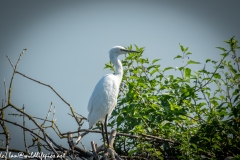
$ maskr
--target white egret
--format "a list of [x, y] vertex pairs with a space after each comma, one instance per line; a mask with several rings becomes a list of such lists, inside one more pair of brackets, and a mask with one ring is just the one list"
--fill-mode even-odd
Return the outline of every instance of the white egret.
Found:
[[109, 54], [110, 60], [114, 66], [115, 68], [115, 73], [113, 74], [108, 74], [102, 77], [95, 87], [93, 92], [89, 100], [88, 106], [88, 110], [89, 114], [88, 113], [89, 128], [92, 128], [99, 120], [101, 123], [103, 140], [105, 144], [105, 141], [103, 124], [105, 127], [106, 137], [108, 146], [109, 146], [109, 142], [107, 134], [107, 128], [108, 118], [117, 104], [117, 99], [119, 91], [119, 89], [123, 74], [123, 68], [121, 62], [118, 58], [119, 55], [131, 52], [138, 52], [136, 51], [128, 50], [123, 47], [119, 46], [116, 46], [111, 49], [110, 48]]

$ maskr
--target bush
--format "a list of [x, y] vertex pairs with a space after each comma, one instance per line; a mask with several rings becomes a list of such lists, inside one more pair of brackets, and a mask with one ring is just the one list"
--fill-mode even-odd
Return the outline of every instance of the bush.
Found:
[[[118, 105], [112, 114], [112, 120], [109, 126], [117, 128], [117, 132], [129, 133], [133, 135], [138, 135], [139, 137], [135, 139], [128, 137], [120, 136], [116, 137], [114, 148], [118, 154], [138, 159], [142, 158], [151, 159], [223, 159], [228, 156], [232, 156], [239, 159], [240, 147], [240, 102], [239, 98], [240, 82], [240, 58], [235, 50], [240, 48], [236, 45], [238, 41], [233, 38], [225, 42], [229, 44], [229, 49], [218, 47], [222, 52], [221, 57], [218, 61], [207, 59], [203, 69], [195, 71], [191, 70], [191, 65], [202, 64], [189, 58], [192, 53], [188, 51], [188, 48], [180, 44], [182, 55], [178, 55], [173, 59], [177, 60], [181, 59], [184, 63], [180, 68], [169, 67], [165, 68], [161, 68], [160, 59], [155, 59], [151, 61], [142, 57], [144, 49], [135, 45], [136, 49], [141, 54], [135, 53], [130, 53], [122, 62], [125, 69], [121, 85], [118, 101]], [[114, 70], [112, 64], [108, 63], [104, 67]], [[206, 70], [206, 65], [215, 69], [212, 71]], [[174, 71], [178, 71], [180, 76], [173, 76]], [[131, 50], [132, 46], [126, 47]]]

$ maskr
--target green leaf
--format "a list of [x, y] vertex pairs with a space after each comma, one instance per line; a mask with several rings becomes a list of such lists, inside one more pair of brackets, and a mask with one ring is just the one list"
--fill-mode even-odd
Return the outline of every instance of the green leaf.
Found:
[[168, 71], [166, 70], [175, 69], [172, 67], [167, 67], [165, 68], [164, 68], [163, 72]]
[[196, 144], [190, 144], [195, 148], [193, 149], [197, 149], [197, 148]]
[[240, 100], [238, 99], [240, 95], [237, 95], [234, 100], [234, 104], [237, 100]]
[[214, 76], [214, 78], [221, 79], [221, 75], [219, 73], [215, 73]]
[[193, 54], [191, 52], [187, 52], [186, 55]]
[[215, 47], [225, 52], [226, 51], [227, 51], [225, 48], [221, 47]]
[[158, 61], [162, 59], [155, 59], [152, 61], [152, 65], [153, 64]]
[[179, 43], [179, 47], [180, 46], [182, 52], [184, 52], [184, 50], [185, 50], [183, 46]]
[[182, 58], [182, 56], [180, 55], [176, 55], [178, 56], [174, 57], [174, 59], [178, 58]]
[[184, 69], [184, 67], [179, 67], [178, 70], [180, 70], [180, 71]]
[[194, 60], [190, 60], [186, 63], [189, 64], [202, 64], [200, 62], [192, 61]]
[[154, 69], [150, 72], [150, 75], [152, 75], [156, 72], [160, 70], [157, 68], [156, 68]]
[[217, 107], [218, 109], [222, 108], [222, 106], [227, 102], [224, 102], [222, 103], [218, 106]]
[[139, 50], [138, 46], [134, 44], [134, 45], [136, 49], [137, 52]]
[[225, 53], [220, 54], [221, 56], [225, 57], [229, 54]]
[[212, 59], [212, 63], [216, 64], [218, 62], [213, 60]]
[[206, 62], [207, 64], [210, 60], [211, 62], [211, 59], [207, 59]]
[[208, 92], [204, 92], [207, 94], [208, 98], [210, 97], [210, 93]]
[[190, 77], [191, 73], [191, 69], [189, 68], [185, 68], [185, 72], [183, 73], [185, 73], [185, 77]]

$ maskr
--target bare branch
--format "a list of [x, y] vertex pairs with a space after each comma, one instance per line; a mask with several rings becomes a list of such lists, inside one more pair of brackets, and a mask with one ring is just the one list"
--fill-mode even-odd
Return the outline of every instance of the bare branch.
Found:
[[44, 138], [43, 138], [31, 130], [15, 122], [10, 121], [6, 119], [0, 118], [0, 120], [10, 123], [16, 126], [18, 126], [22, 128], [36, 136], [42, 140], [45, 141]]
[[109, 143], [110, 147], [113, 147], [114, 141], [116, 137], [117, 132], [115, 131], [117, 130], [112, 130], [111, 132], [110, 139]]
[[93, 153], [93, 157], [97, 160], [99, 160], [99, 159], [96, 149], [96, 145], [94, 141], [91, 141], [91, 144]]
[[7, 93], [6, 82], [4, 78], [4, 84], [5, 96], [5, 101], [4, 106], [8, 105], [7, 104]]
[[72, 114], [73, 114], [73, 116], [78, 124], [79, 124], [78, 120], [76, 116], [73, 108], [70, 103], [69, 103], [55, 90], [52, 86], [39, 81], [27, 76], [26, 75], [21, 73], [21, 72], [16, 71], [16, 73], [17, 73], [28, 79], [38, 83], [51, 89], [64, 103], [68, 105], [70, 109]]
[[[19, 62], [21, 58], [21, 57], [27, 49], [23, 49], [20, 55], [19, 56], [18, 60], [14, 68], [14, 71], [10, 82], [8, 94], [8, 103], [10, 103], [11, 94], [12, 90], [12, 85], [15, 73], [16, 73], [16, 70]], [[13, 66], [9, 58], [8, 58], [12, 66], [13, 68]]]
[[[27, 153], [29, 153], [28, 146], [27, 148], [26, 135], [26, 131], [25, 133], [26, 129], [23, 129], [24, 143], [25, 148]], [[23, 127], [25, 127], [25, 116], [23, 113]], [[23, 109], [22, 107], [23, 112], [25, 112], [25, 108], [23, 104]]]
[[[9, 149], [10, 138], [10, 134], [8, 130], [4, 121], [2, 121], [1, 124], [2, 127], [4, 132], [3, 134], [5, 134], [6, 143], [5, 147], [7, 147], [5, 149], [6, 155], [8, 155]], [[1, 113], [1, 119], [5, 118], [4, 117], [4, 110], [2, 110]], [[7, 156], [5, 158], [7, 160]]]
[[[168, 139], [166, 139], [154, 136], [142, 134], [142, 136], [133, 135], [124, 133], [117, 132], [116, 135], [119, 136], [124, 136], [132, 138], [143, 138], [147, 140], [163, 141], [166, 141], [167, 142], [179, 144], [179, 142], [170, 140]], [[72, 132], [69, 132], [73, 134], [75, 133], [82, 132], [90, 133], [88, 132], [95, 133], [103, 133], [99, 130], [94, 130], [84, 129], [80, 129], [80, 130]], [[64, 135], [69, 134], [67, 133], [62, 133], [62, 135]], [[111, 134], [109, 131], [108, 134]]]

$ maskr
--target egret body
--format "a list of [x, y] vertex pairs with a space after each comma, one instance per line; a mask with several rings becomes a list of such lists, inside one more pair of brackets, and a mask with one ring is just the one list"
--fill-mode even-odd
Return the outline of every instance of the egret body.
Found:
[[89, 114], [88, 113], [89, 128], [92, 128], [99, 120], [102, 124], [102, 132], [103, 130], [103, 126], [105, 123], [105, 131], [106, 129], [106, 125], [111, 114], [113, 110], [117, 104], [117, 99], [119, 91], [119, 89], [123, 74], [123, 68], [121, 62], [118, 58], [118, 56], [129, 52], [137, 52], [135, 51], [127, 50], [123, 47], [119, 46], [116, 46], [111, 49], [110, 48], [109, 54], [110, 60], [114, 66], [115, 68], [115, 73], [113, 74], [108, 74], [102, 77], [95, 87], [93, 92], [89, 100], [88, 106], [88, 110]]

